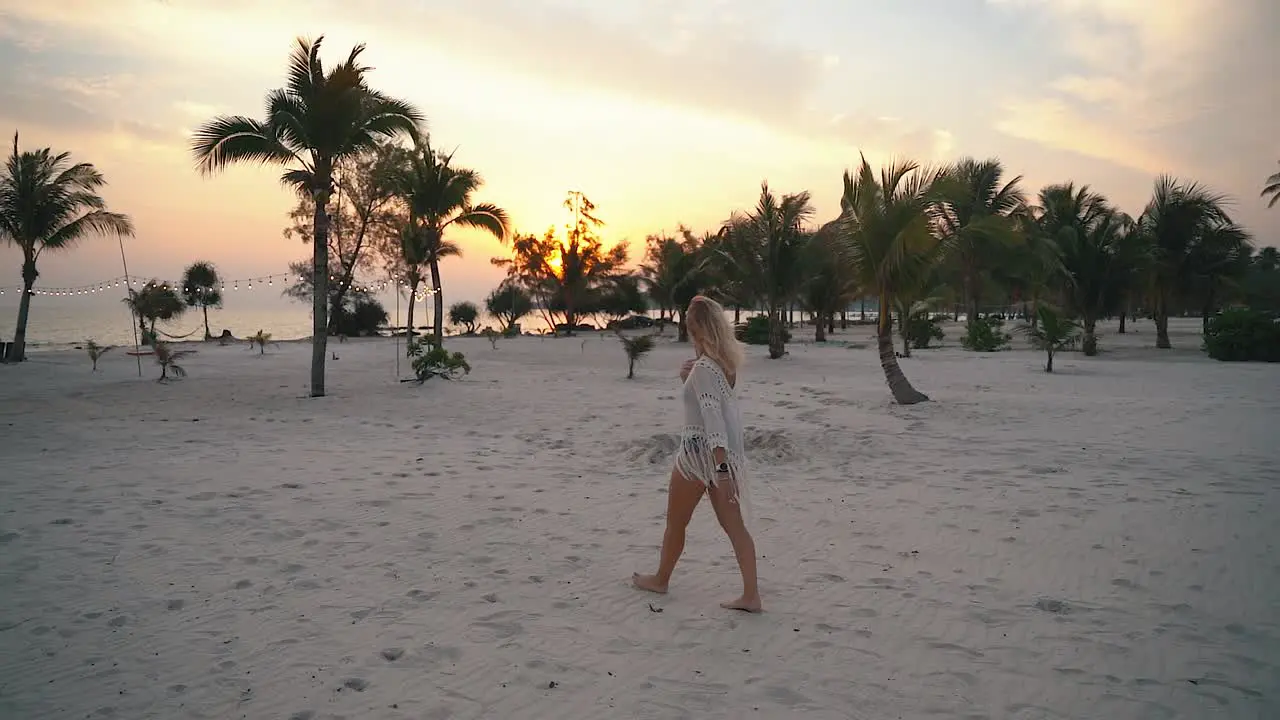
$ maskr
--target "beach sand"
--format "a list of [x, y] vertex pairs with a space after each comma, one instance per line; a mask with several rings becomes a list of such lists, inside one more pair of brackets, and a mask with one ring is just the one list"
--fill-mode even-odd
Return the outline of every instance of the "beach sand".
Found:
[[1178, 321], [1174, 351], [1155, 351], [1149, 321], [1122, 337], [1105, 328], [1102, 358], [1062, 354], [1048, 376], [1040, 352], [971, 353], [951, 347], [917, 352], [902, 368], [934, 401], [909, 408], [891, 405], [867, 328], [851, 329], [826, 346], [798, 343], [781, 362], [752, 347], [743, 380], [766, 614], [750, 617], [716, 607], [740, 591], [735, 562], [708, 506], [699, 509], [669, 596], [653, 596], [630, 587], [632, 571], [653, 571], [660, 543], [669, 458], [680, 422], [676, 373], [689, 348], [663, 340], [628, 382], [624, 355], [614, 337], [450, 341], [475, 367], [465, 381], [400, 384], [391, 340], [333, 342], [326, 399], [306, 399], [309, 346], [286, 342], [261, 356], [243, 346], [204, 346], [185, 362], [190, 378], [161, 386], [147, 357], [141, 382], [132, 359], [117, 349], [93, 375], [82, 352], [39, 354], [23, 366], [0, 366], [0, 718], [416, 718], [1018, 718], [1280, 718], [1280, 366], [1210, 362], [1198, 350], [1197, 321]]

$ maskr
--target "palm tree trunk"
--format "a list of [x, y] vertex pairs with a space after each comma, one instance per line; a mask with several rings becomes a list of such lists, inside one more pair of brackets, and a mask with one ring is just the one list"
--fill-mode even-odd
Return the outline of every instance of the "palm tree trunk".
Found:
[[415, 276], [410, 283], [410, 295], [408, 299], [406, 322], [406, 342], [410, 341], [414, 335], [414, 325], [413, 320], [416, 303], [416, 290], [421, 281]]
[[205, 330], [205, 340], [207, 341], [212, 339], [208, 320], [207, 309], [207, 305], [202, 304], [202, 308]]
[[673, 311], [673, 315], [677, 318], [678, 335], [677, 342], [688, 342], [688, 333], [687, 324], [685, 318], [685, 314], [683, 310], [679, 311]]
[[1047, 354], [1046, 373], [1053, 373], [1053, 366], [1054, 352], [1051, 346], [1050, 348], [1047, 349]]
[[966, 310], [967, 316], [966, 325], [972, 328], [978, 317], [979, 309], [979, 299], [976, 290], [971, 288], [968, 294], [968, 306]]
[[877, 339], [880, 362], [890, 390], [896, 402], [903, 405], [910, 405], [929, 400], [929, 398], [912, 387], [898, 365], [893, 346], [891, 314], [884, 299], [884, 293], [880, 292], [880, 315], [878, 323]]
[[1119, 314], [1119, 323], [1118, 334], [1126, 334], [1126, 327], [1127, 309], [1122, 309]]
[[1216, 305], [1216, 293], [1214, 288], [1210, 287], [1207, 292], [1205, 301], [1202, 307], [1202, 334], [1208, 334], [1210, 317]]
[[828, 312], [826, 315], [828, 333], [834, 334], [835, 330], [835, 316], [834, 312]]
[[314, 192], [313, 241], [313, 329], [310, 397], [321, 397], [325, 396], [325, 369], [327, 354], [329, 283], [328, 271], [329, 259], [328, 247], [329, 225], [328, 211], [330, 174], [322, 169], [317, 175], [316, 181], [321, 189]]
[[[1084, 354], [1091, 357], [1096, 356], [1098, 351], [1097, 347], [1096, 326], [1097, 318], [1090, 316], [1084, 316], [1083, 321], [1084, 329], [1082, 343], [1082, 349]], [[1052, 372], [1052, 354], [1050, 351], [1049, 362], [1049, 368], [1046, 372]]]
[[864, 295], [860, 300], [860, 321], [865, 323], [866, 319], [866, 298]]
[[1156, 345], [1158, 349], [1171, 349], [1171, 345], [1168, 332], [1168, 299], [1162, 291], [1157, 293], [1155, 305], [1153, 314], [1157, 332], [1157, 341]]
[[847, 315], [847, 308], [845, 308], [840, 311], [840, 326], [841, 330], [846, 330], [848, 326]]
[[825, 320], [821, 313], [815, 313], [815, 342], [826, 342], [826, 327]]
[[908, 327], [909, 321], [905, 312], [900, 310], [898, 311], [898, 324], [899, 332], [903, 345], [903, 349], [902, 354], [904, 358], [911, 358], [911, 348]]
[[734, 310], [734, 322], [735, 326], [740, 324], [740, 320], [741, 306], [736, 304], [735, 303]]
[[782, 357], [785, 351], [785, 344], [783, 340], [783, 308], [771, 302], [768, 309], [769, 327], [769, 339], [768, 346], [770, 359], [778, 359]]
[[12, 345], [7, 358], [9, 362], [20, 362], [25, 360], [25, 349], [26, 333], [29, 320], [29, 312], [33, 288], [38, 275], [34, 259], [25, 259], [22, 270], [23, 282], [23, 289], [19, 304], [18, 316]]
[[441, 287], [441, 278], [439, 268], [439, 262], [437, 258], [433, 258], [430, 262], [430, 268], [433, 291], [433, 308], [434, 312], [433, 325], [433, 343], [436, 348], [442, 347], [444, 303]]

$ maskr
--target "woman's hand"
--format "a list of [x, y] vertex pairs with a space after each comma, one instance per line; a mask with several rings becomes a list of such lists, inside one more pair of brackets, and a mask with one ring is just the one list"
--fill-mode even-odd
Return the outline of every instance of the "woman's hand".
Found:
[[688, 376], [689, 375], [696, 360], [696, 359], [686, 359], [682, 365], [680, 373], [680, 378], [682, 382], [686, 381]]

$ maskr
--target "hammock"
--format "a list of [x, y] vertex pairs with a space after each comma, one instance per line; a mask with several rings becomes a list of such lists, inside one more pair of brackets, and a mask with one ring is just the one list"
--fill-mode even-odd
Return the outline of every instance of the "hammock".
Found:
[[155, 333], [163, 335], [171, 339], [175, 339], [179, 340], [188, 338], [203, 329], [203, 324], [199, 325], [192, 331], [183, 335], [176, 335], [170, 334], [162, 330], [155, 329]]

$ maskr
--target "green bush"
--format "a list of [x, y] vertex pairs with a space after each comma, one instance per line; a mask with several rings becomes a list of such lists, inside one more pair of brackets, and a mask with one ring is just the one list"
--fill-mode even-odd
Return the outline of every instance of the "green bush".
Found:
[[1002, 330], [1003, 320], [993, 317], [979, 317], [971, 321], [961, 342], [964, 349], [981, 352], [993, 352], [1008, 349], [1012, 336]]
[[345, 301], [342, 307], [337, 308], [332, 321], [335, 336], [362, 337], [377, 335], [379, 328], [387, 322], [388, 314], [383, 306], [377, 300], [369, 298], [357, 298], [350, 301], [350, 307]]
[[1222, 361], [1247, 361], [1280, 362], [1280, 323], [1267, 313], [1247, 308], [1234, 308], [1225, 310], [1210, 320], [1204, 334], [1204, 347], [1210, 357]]
[[945, 337], [940, 325], [942, 318], [932, 317], [926, 312], [919, 312], [911, 317], [907, 323], [907, 336], [913, 349], [927, 349], [933, 340], [941, 340]]
[[441, 347], [432, 347], [429, 342], [421, 342], [413, 341], [409, 347], [409, 355], [414, 358], [412, 365], [413, 370], [419, 384], [433, 377], [440, 377], [446, 379], [455, 379], [461, 375], [469, 374], [471, 368], [462, 353], [458, 352], [451, 353]]
[[[735, 328], [735, 335], [740, 342], [753, 345], [769, 345], [769, 318], [764, 315], [758, 315], [750, 318], [744, 323], [739, 325]], [[791, 341], [791, 333], [783, 326], [782, 335], [784, 343]]]

